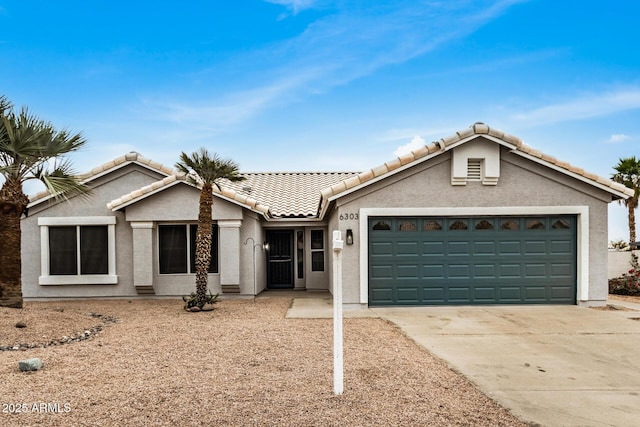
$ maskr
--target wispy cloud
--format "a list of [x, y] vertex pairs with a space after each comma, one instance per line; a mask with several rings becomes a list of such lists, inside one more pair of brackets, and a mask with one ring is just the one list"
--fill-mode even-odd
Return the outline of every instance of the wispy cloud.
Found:
[[640, 109], [640, 87], [628, 87], [602, 93], [584, 95], [567, 101], [539, 107], [529, 111], [513, 114], [511, 118], [516, 121], [528, 125], [534, 125], [549, 124], [574, 120], [582, 120], [596, 117], [600, 117], [624, 111]]
[[293, 14], [295, 15], [301, 11], [312, 7], [318, 0], [265, 0], [269, 3], [271, 3], [285, 6], [292, 10]]
[[612, 134], [607, 141], [609, 143], [617, 143], [626, 141], [631, 140], [631, 137], [625, 134]]
[[[337, 11], [312, 23], [298, 36], [270, 46], [266, 49], [248, 54], [234, 62], [233, 67], [249, 70], [238, 79], [245, 81], [259, 81], [264, 83], [242, 90], [227, 89], [226, 93], [207, 99], [201, 96], [177, 101], [147, 98], [146, 106], [157, 117], [220, 130], [243, 121], [266, 109], [300, 100], [332, 89], [371, 74], [386, 66], [406, 62], [436, 49], [452, 40], [464, 38], [506, 11], [509, 7], [522, 2], [517, 0], [483, 1], [418, 2], [407, 0], [387, 5], [345, 6], [339, 2]], [[308, 0], [270, 0], [297, 10], [312, 6], [315, 2]], [[219, 64], [209, 72], [213, 75], [228, 64]]]

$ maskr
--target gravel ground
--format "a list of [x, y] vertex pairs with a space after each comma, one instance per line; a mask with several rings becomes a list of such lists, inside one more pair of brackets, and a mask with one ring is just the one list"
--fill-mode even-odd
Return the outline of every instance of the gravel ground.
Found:
[[[101, 330], [88, 339], [72, 343], [18, 351], [0, 351], [1, 405], [0, 426], [58, 425], [63, 426], [216, 425], [247, 426], [525, 426], [518, 419], [484, 395], [470, 382], [402, 334], [395, 326], [380, 319], [345, 319], [345, 393], [334, 397], [332, 390], [332, 319], [286, 319], [285, 314], [292, 301], [284, 297], [254, 300], [222, 300], [212, 312], [188, 313], [183, 311], [181, 301], [171, 300], [29, 302], [24, 310], [0, 309], [0, 347], [29, 343], [45, 343], [80, 334], [89, 329]], [[17, 371], [18, 360], [38, 356], [46, 364], [42, 371], [26, 373]], [[102, 318], [87, 316], [90, 312], [119, 318], [115, 324]], [[17, 321], [24, 321], [28, 327], [21, 329], [14, 327]]]

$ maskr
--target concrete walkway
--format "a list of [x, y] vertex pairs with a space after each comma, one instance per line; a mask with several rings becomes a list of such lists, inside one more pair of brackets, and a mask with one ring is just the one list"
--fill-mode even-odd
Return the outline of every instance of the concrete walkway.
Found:
[[[344, 317], [382, 317], [398, 325], [407, 335], [471, 380], [484, 392], [526, 422], [544, 426], [640, 426], [640, 311], [623, 311], [624, 307], [640, 310], [640, 305], [616, 301], [609, 302], [620, 309], [604, 311], [574, 306], [492, 306], [375, 308], [344, 311]], [[332, 317], [331, 298], [295, 299], [287, 317]]]

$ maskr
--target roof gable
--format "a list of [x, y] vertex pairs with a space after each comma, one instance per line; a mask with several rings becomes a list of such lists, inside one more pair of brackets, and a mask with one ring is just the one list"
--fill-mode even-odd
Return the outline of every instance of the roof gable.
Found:
[[[172, 169], [144, 157], [140, 154], [136, 152], [131, 152], [105, 163], [97, 167], [86, 173], [77, 176], [83, 184], [88, 184], [99, 178], [107, 175], [125, 167], [131, 164], [136, 164], [155, 172], [161, 175], [168, 176], [174, 173]], [[30, 197], [29, 207], [41, 203], [54, 197], [49, 191], [43, 191]]]
[[632, 191], [623, 185], [589, 172], [545, 154], [526, 145], [517, 137], [478, 122], [468, 128], [429, 144], [384, 164], [339, 182], [321, 190], [322, 197], [320, 209], [320, 217], [324, 216], [331, 201], [344, 196], [416, 165], [439, 155], [479, 137], [483, 137], [508, 148], [514, 153], [523, 157], [606, 191], [610, 193], [616, 198], [627, 198], [633, 195]]
[[[179, 173], [170, 175], [163, 179], [124, 195], [117, 199], [113, 200], [107, 204], [107, 208], [116, 211], [138, 202], [160, 192], [177, 185], [187, 185], [198, 189], [200, 188], [190, 183], [186, 179], [186, 175]], [[216, 196], [261, 214], [266, 217], [269, 216], [269, 208], [256, 200], [238, 193], [235, 190], [226, 188], [219, 189], [214, 186], [213, 191]]]

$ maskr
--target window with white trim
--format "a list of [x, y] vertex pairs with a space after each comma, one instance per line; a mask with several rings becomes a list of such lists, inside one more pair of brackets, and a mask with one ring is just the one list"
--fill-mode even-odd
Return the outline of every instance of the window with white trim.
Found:
[[37, 219], [41, 235], [41, 275], [39, 279], [40, 285], [108, 284], [115, 284], [119, 281], [116, 275], [115, 256], [115, 217], [42, 217]]
[[311, 230], [311, 271], [315, 272], [318, 271], [324, 271], [325, 267], [324, 262], [325, 262], [324, 241], [324, 234], [323, 230]]
[[[196, 272], [195, 261], [197, 224], [165, 224], [163, 225], [158, 225], [158, 236], [159, 274], [187, 274]], [[208, 273], [218, 273], [218, 226], [214, 223], [212, 230], [211, 260]]]

